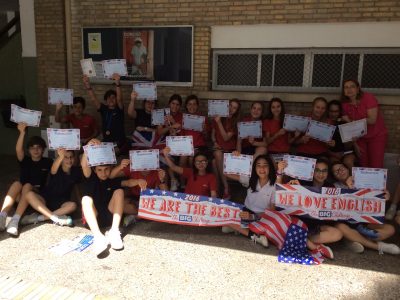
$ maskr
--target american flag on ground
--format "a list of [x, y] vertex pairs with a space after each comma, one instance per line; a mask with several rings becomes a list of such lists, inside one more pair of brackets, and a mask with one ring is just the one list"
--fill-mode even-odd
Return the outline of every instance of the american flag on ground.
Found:
[[277, 211], [266, 210], [259, 221], [253, 222], [249, 225], [249, 229], [253, 232], [259, 235], [264, 235], [280, 250], [278, 258], [278, 261], [289, 263], [314, 264], [320, 264], [323, 260], [322, 255], [318, 252], [310, 254], [308, 252], [306, 242], [308, 231], [307, 225], [299, 219]]

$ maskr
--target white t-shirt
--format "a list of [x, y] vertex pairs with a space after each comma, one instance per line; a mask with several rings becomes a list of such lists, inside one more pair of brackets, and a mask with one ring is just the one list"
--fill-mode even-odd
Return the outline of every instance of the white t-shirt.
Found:
[[250, 187], [247, 191], [247, 195], [244, 203], [247, 208], [258, 214], [263, 212], [267, 209], [271, 209], [275, 202], [275, 186], [268, 183], [261, 188], [258, 181], [256, 189], [258, 191], [253, 193]]

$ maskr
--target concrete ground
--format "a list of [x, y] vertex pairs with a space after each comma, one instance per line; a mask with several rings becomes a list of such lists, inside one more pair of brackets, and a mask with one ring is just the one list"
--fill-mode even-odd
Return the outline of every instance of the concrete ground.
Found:
[[[126, 249], [118, 252], [111, 250], [109, 256], [98, 260], [90, 250], [82, 253], [70, 253], [61, 257], [50, 252], [48, 248], [63, 239], [71, 239], [80, 234], [88, 233], [87, 229], [79, 225], [72, 228], [59, 227], [48, 223], [27, 226], [22, 229], [19, 238], [11, 238], [5, 233], [0, 233], [0, 277], [6, 275], [12, 278], [18, 278], [31, 282], [43, 283], [53, 286], [61, 286], [80, 291], [120, 299], [261, 299], [400, 299], [400, 256], [380, 255], [375, 251], [367, 251], [362, 255], [349, 252], [342, 243], [333, 244], [336, 260], [324, 262], [321, 266], [305, 266], [277, 263], [277, 249], [271, 245], [267, 250], [259, 245], [254, 245], [245, 237], [221, 233], [220, 228], [207, 228], [189, 227], [143, 221], [126, 229], [124, 240]], [[17, 173], [17, 165], [13, 157], [0, 157], [0, 189], [4, 195], [8, 186]], [[400, 244], [400, 235], [398, 231], [392, 242]], [[0, 299], [7, 299], [5, 295], [0, 295]]]

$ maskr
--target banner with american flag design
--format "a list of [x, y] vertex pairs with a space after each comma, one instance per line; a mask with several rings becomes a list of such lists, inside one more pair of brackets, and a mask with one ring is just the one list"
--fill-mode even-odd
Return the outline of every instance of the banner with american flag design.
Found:
[[365, 223], [382, 224], [385, 211], [385, 195], [382, 191], [367, 189], [361, 189], [357, 190], [351, 189], [329, 188], [320, 188], [298, 185], [280, 184], [276, 184], [276, 188], [275, 203], [276, 209], [286, 214], [302, 216], [324, 220], [347, 220], [353, 222], [361, 222]]
[[239, 214], [243, 206], [239, 204], [222, 199], [208, 197], [188, 194], [161, 190], [153, 189], [146, 189], [141, 192], [138, 217], [155, 221], [176, 224], [195, 226], [221, 226], [233, 224], [240, 225], [240, 221]]

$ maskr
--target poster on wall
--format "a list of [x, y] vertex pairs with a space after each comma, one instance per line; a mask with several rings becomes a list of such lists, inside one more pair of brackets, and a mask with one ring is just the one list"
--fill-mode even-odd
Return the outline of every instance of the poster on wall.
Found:
[[131, 77], [135, 79], [145, 78], [150, 79], [154, 79], [153, 68], [154, 64], [153, 60], [153, 56], [154, 34], [153, 30], [127, 30], [123, 32], [123, 58], [125, 58], [127, 62], [128, 70], [128, 77]]
[[102, 54], [102, 50], [101, 33], [88, 33], [88, 46], [89, 54]]

